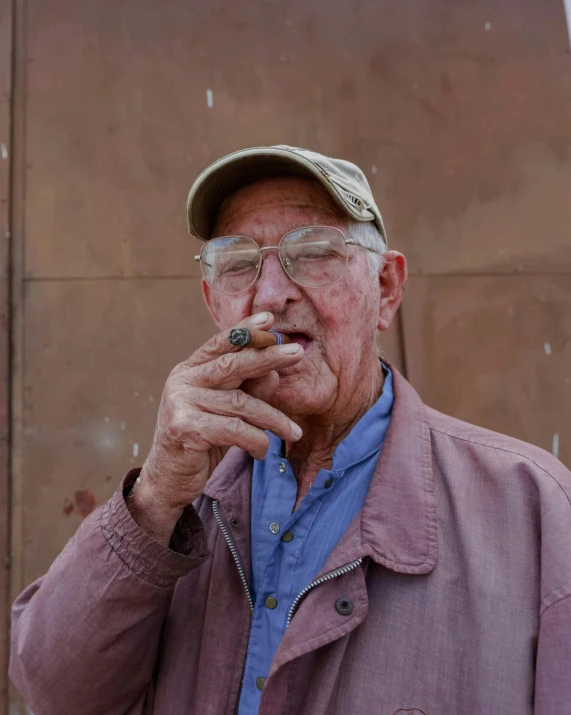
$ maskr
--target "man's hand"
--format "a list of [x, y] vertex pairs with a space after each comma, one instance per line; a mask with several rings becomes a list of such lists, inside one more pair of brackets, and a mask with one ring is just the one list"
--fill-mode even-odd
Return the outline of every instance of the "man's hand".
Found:
[[[264, 395], [264, 379], [270, 378], [274, 386], [278, 370], [295, 364], [303, 358], [303, 348], [296, 343], [257, 349], [234, 348], [228, 341], [229, 329], [211, 338], [188, 359], [174, 368], [166, 382], [161, 400], [153, 443], [130, 499], [130, 510], [137, 523], [154, 538], [166, 545], [184, 508], [201, 494], [208, 479], [228, 448], [235, 445], [247, 451], [256, 459], [264, 459], [269, 442], [265, 429], [287, 441], [297, 441], [302, 435], [301, 429], [285, 415], [262, 400], [243, 390], [248, 385], [251, 393]], [[238, 327], [270, 328], [274, 317], [267, 312], [245, 319]]]

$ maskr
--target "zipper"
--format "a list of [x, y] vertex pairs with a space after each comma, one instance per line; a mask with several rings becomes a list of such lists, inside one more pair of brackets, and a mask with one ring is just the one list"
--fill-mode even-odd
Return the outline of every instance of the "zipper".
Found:
[[[332, 571], [313, 581], [300, 592], [294, 600], [289, 610], [286, 623], [286, 629], [290, 624], [292, 619], [301, 601], [307, 594], [311, 590], [317, 586], [340, 576], [348, 573], [361, 565], [363, 561], [363, 557], [359, 557], [353, 561]], [[212, 503], [212, 509], [216, 520], [221, 530], [232, 556], [236, 566], [247, 597], [251, 612], [253, 612], [254, 608], [244, 569], [242, 565], [236, 549], [220, 513], [218, 501], [214, 500]]]
[[254, 608], [245, 572], [235, 547], [228, 531], [220, 514], [217, 500], [212, 501], [212, 509], [216, 520], [223, 534], [239, 573], [247, 597], [251, 612], [253, 612]]
[[301, 591], [294, 600], [289, 610], [286, 623], [286, 629], [288, 628], [295, 613], [301, 601], [307, 593], [315, 587], [346, 573], [351, 571], [360, 566], [363, 561], [363, 557], [360, 557], [355, 560], [337, 569], [328, 573], [312, 582]]

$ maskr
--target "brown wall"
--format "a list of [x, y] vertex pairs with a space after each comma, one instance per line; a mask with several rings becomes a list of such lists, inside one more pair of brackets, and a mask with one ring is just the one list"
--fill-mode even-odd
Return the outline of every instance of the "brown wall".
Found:
[[[125, 469], [141, 463], [149, 445], [161, 388], [170, 369], [213, 331], [201, 302], [194, 243], [184, 231], [185, 193], [196, 174], [219, 155], [251, 144], [288, 143], [350, 158], [364, 167], [385, 216], [391, 243], [409, 257], [411, 277], [400, 321], [386, 341], [388, 355], [400, 365], [428, 404], [467, 420], [535, 442], [571, 465], [571, 61], [562, 0], [365, 0], [225, 2], [73, 0], [0, 0], [0, 139], [9, 149], [8, 161], [0, 161], [0, 224], [11, 227], [11, 272], [7, 272], [7, 240], [0, 235], [0, 320], [10, 307], [13, 350], [8, 357], [6, 322], [0, 332], [0, 556], [7, 555], [9, 485], [11, 489], [11, 596], [45, 570], [77, 526], [87, 505], [108, 499]], [[11, 470], [5, 468], [9, 374], [12, 381]], [[9, 99], [11, 56], [15, 62], [10, 106]], [[12, 299], [8, 301], [7, 275], [13, 276]], [[212, 90], [213, 106], [207, 107], [207, 89]]]
[[11, 3], [6, 0], [0, 0], [0, 715], [4, 714], [3, 708], [7, 700], [7, 682], [4, 674], [7, 668], [8, 648], [7, 639], [10, 596], [9, 583], [10, 519], [9, 456], [8, 441], [9, 435], [9, 346], [10, 336], [9, 309], [9, 267], [10, 191], [10, 151], [11, 147], [10, 132], [11, 107], [10, 98], [11, 76], [11, 52], [12, 12]]

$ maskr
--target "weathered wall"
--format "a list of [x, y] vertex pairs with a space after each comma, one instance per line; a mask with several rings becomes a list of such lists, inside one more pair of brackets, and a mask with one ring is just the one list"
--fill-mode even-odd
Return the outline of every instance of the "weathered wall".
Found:
[[0, 0], [0, 714], [3, 715], [3, 708], [7, 700], [7, 681], [5, 676], [8, 656], [8, 645], [7, 640], [10, 597], [9, 583], [10, 517], [9, 458], [8, 440], [9, 436], [9, 343], [10, 339], [9, 304], [9, 250], [11, 157], [9, 151], [11, 143], [10, 134], [11, 128], [10, 124], [11, 110], [10, 94], [12, 65], [11, 58], [12, 8], [10, 0]]
[[[403, 335], [394, 327], [386, 351], [402, 367], [428, 404], [460, 417], [537, 443], [571, 464], [571, 60], [562, 0], [408, 0], [222, 2], [74, 0], [0, 0], [0, 100], [8, 90], [12, 8], [15, 13], [11, 206], [13, 262], [12, 339], [12, 595], [44, 571], [73, 532], [90, 503], [107, 499], [125, 470], [141, 462], [149, 446], [161, 387], [170, 369], [213, 331], [201, 302], [194, 243], [184, 229], [184, 200], [193, 177], [219, 155], [248, 145], [287, 143], [347, 157], [364, 167], [385, 216], [392, 244], [409, 256], [411, 279], [401, 316]], [[0, 384], [8, 371], [6, 329], [0, 334]], [[8, 104], [0, 102], [0, 142], [8, 141]], [[8, 198], [8, 162], [0, 163], [0, 200]], [[0, 434], [7, 426], [1, 415], [8, 396], [0, 385]], [[0, 501], [8, 498], [7, 471], [0, 477]], [[6, 530], [0, 530], [0, 557], [7, 548]], [[6, 274], [0, 270], [0, 315]], [[7, 220], [7, 204], [0, 204], [2, 229]]]

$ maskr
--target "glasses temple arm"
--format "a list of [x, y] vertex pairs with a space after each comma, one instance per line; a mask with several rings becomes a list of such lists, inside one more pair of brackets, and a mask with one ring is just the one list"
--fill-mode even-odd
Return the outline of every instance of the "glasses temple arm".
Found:
[[368, 247], [361, 244], [356, 243], [353, 239], [345, 239], [345, 243], [349, 245], [352, 245], [364, 248], [366, 250], [380, 255], [384, 255], [385, 252], [380, 250]]

